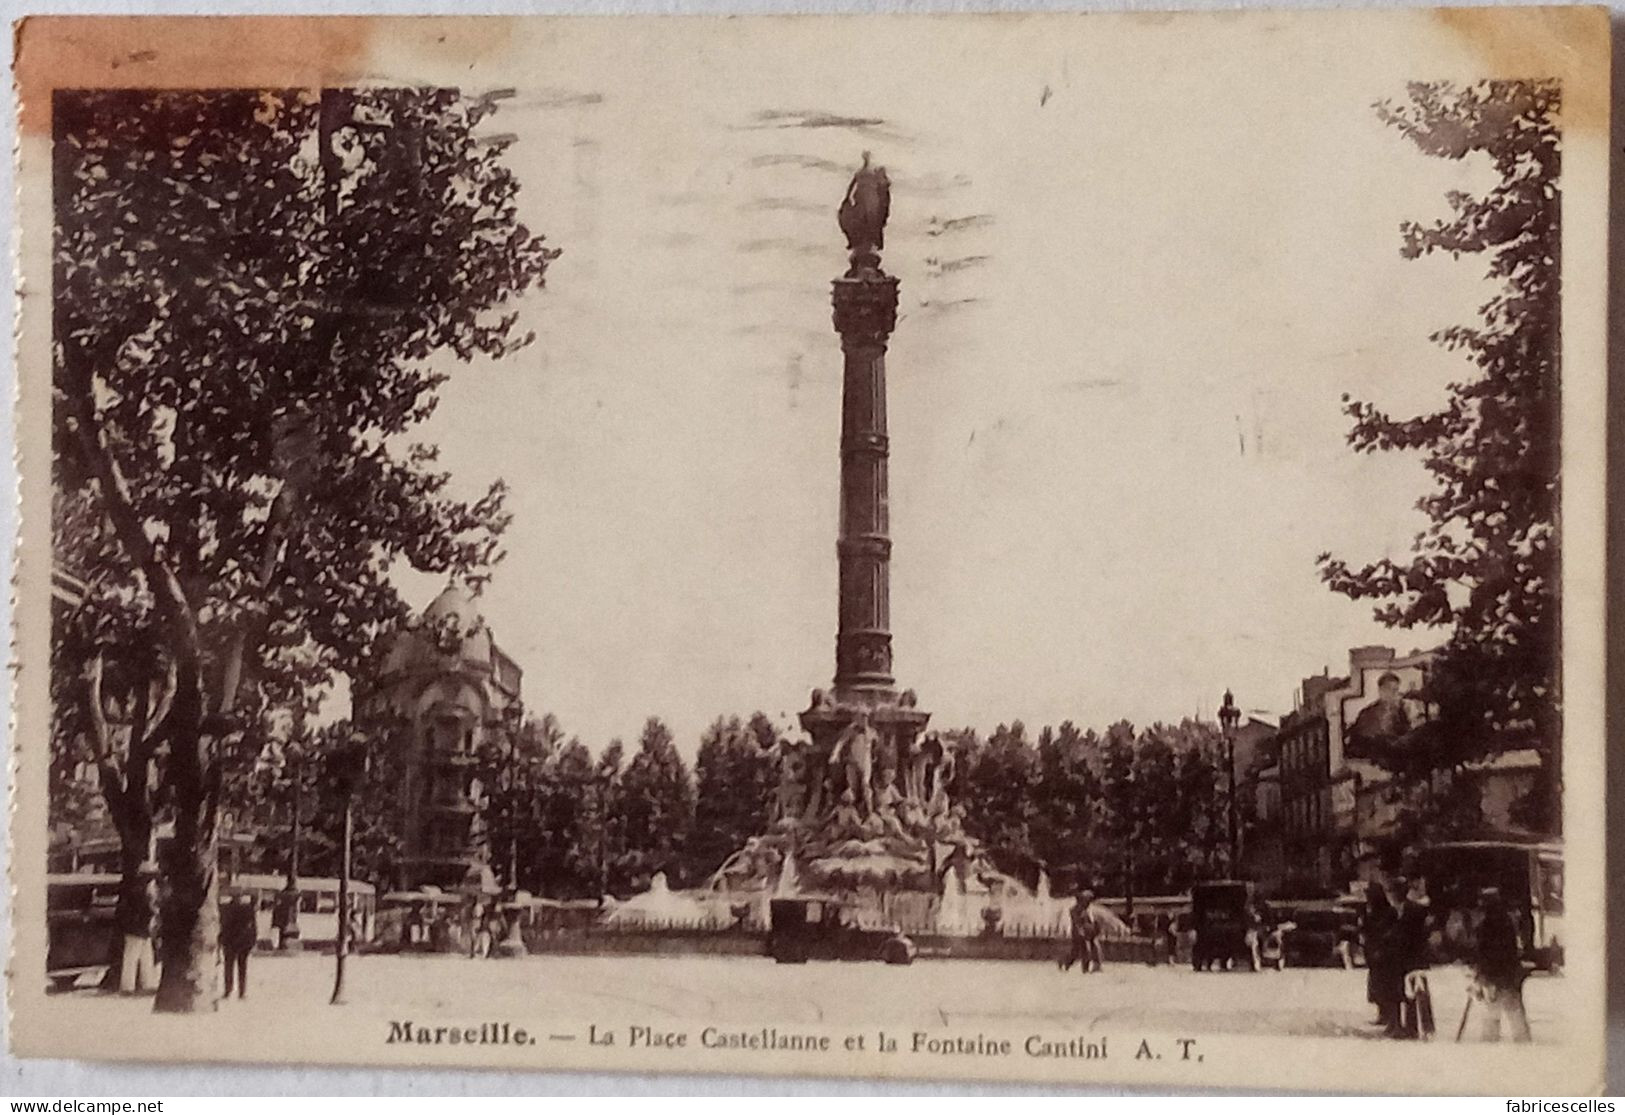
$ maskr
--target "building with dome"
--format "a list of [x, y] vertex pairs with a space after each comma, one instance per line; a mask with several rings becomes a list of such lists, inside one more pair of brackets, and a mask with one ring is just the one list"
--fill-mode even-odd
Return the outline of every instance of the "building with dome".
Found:
[[502, 746], [520, 724], [522, 670], [498, 648], [471, 592], [455, 583], [442, 591], [421, 615], [393, 639], [364, 695], [357, 694], [356, 712], [358, 720], [388, 723], [394, 746], [402, 749], [399, 833], [401, 844], [399, 885], [409, 888], [431, 885], [447, 889], [494, 890], [484, 809], [485, 791], [478, 779], [476, 757], [488, 746]]

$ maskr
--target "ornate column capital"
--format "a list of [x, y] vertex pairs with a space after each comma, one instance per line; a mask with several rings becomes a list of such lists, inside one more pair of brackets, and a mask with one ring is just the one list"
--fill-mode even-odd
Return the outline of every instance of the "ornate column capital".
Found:
[[863, 277], [844, 277], [832, 281], [833, 322], [845, 345], [885, 345], [895, 327], [898, 298], [898, 279], [880, 273]]

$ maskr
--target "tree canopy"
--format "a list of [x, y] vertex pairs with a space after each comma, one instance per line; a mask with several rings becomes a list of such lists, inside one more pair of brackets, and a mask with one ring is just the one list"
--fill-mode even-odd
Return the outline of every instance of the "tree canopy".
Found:
[[1345, 399], [1350, 443], [1358, 452], [1417, 452], [1435, 485], [1417, 504], [1428, 520], [1406, 559], [1383, 559], [1357, 566], [1323, 553], [1320, 571], [1333, 590], [1353, 598], [1379, 600], [1375, 616], [1389, 626], [1447, 628], [1449, 638], [1434, 664], [1428, 696], [1440, 715], [1415, 742], [1444, 764], [1518, 747], [1536, 747], [1542, 754], [1545, 785], [1530, 819], [1553, 828], [1560, 824], [1559, 556], [1560, 189], [1559, 88], [1550, 81], [1487, 81], [1463, 87], [1444, 82], [1412, 84], [1406, 102], [1378, 104], [1377, 113], [1429, 157], [1489, 160], [1497, 182], [1483, 197], [1454, 191], [1446, 197], [1450, 215], [1432, 222], [1408, 221], [1401, 228], [1401, 254], [1410, 260], [1438, 252], [1487, 256], [1486, 275], [1499, 286], [1472, 324], [1446, 326], [1432, 340], [1465, 358], [1470, 371], [1449, 387], [1441, 407], [1418, 415], [1397, 418], [1373, 402]]
[[507, 140], [485, 137], [480, 125], [496, 106], [446, 89], [63, 91], [54, 97], [54, 462], [59, 491], [58, 559], [100, 574], [56, 642], [132, 654], [174, 679], [157, 732], [168, 742], [163, 774], [176, 810], [177, 869], [165, 918], [166, 965], [159, 1009], [204, 1009], [214, 996], [198, 955], [213, 946], [213, 849], [224, 748], [252, 706], [302, 699], [336, 670], [354, 671], [380, 634], [406, 614], [388, 573], [398, 559], [424, 570], [478, 575], [497, 559], [506, 517], [500, 480], [471, 502], [450, 497], [435, 448], [409, 443], [410, 429], [433, 412], [446, 373], [435, 357], [502, 358], [531, 339], [518, 330], [512, 299], [539, 283], [555, 253], [518, 218], [518, 184], [502, 159]]
[[777, 772], [774, 750], [780, 734], [766, 715], [757, 711], [746, 721], [737, 716], [719, 717], [702, 734], [695, 764], [695, 822], [685, 850], [686, 877], [695, 884], [707, 878], [750, 838], [767, 832]]

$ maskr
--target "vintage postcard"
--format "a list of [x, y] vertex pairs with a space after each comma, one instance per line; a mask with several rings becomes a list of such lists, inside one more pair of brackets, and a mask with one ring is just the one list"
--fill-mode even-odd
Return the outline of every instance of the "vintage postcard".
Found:
[[1000, 1080], [1060, 1084], [1526, 1094], [1598, 1091], [1603, 1066], [1603, 463], [1608, 24], [1602, 8], [1366, 12], [797, 18], [33, 18], [16, 28], [20, 115], [19, 554], [9, 1009], [20, 1056]]

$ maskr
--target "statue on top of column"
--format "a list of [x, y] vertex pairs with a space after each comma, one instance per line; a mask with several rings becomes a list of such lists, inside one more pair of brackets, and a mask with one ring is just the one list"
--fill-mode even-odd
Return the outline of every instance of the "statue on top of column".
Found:
[[848, 278], [876, 272], [880, 261], [878, 253], [884, 248], [884, 229], [889, 215], [890, 201], [890, 183], [885, 168], [871, 165], [871, 152], [864, 151], [862, 165], [852, 179], [838, 214], [839, 225], [847, 240], [851, 262]]

